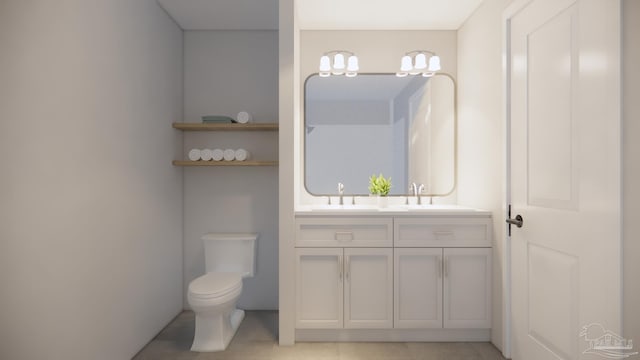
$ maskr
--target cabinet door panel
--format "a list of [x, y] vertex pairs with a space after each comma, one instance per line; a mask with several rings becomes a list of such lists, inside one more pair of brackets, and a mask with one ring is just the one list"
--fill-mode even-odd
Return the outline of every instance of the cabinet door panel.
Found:
[[442, 316], [442, 248], [395, 248], [394, 253], [394, 328], [439, 328], [443, 327]]
[[296, 328], [343, 328], [343, 292], [342, 249], [334, 248], [327, 248], [323, 249], [296, 249]]
[[444, 248], [444, 327], [449, 328], [491, 328], [491, 248]]
[[393, 261], [391, 248], [346, 248], [345, 253], [345, 328], [393, 328], [393, 306], [392, 301], [393, 285]]

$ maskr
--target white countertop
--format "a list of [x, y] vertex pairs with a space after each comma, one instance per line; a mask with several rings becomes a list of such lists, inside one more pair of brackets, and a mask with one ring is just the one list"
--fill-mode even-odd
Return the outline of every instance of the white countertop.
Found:
[[295, 208], [295, 216], [321, 216], [325, 215], [330, 216], [340, 215], [351, 216], [448, 216], [454, 215], [459, 216], [492, 216], [490, 211], [456, 205], [391, 205], [387, 207], [381, 208], [374, 205], [300, 205]]

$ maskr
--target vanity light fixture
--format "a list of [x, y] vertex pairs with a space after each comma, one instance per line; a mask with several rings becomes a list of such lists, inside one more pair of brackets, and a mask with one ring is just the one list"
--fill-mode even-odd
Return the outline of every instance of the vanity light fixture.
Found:
[[[327, 77], [331, 75], [344, 75], [348, 77], [354, 77], [357, 75], [359, 68], [358, 59], [356, 55], [352, 52], [344, 50], [333, 50], [323, 53], [320, 59], [319, 72], [320, 77]], [[346, 57], [346, 63], [344, 62]]]
[[400, 71], [395, 74], [399, 77], [404, 77], [408, 75], [416, 75], [421, 73], [423, 77], [432, 77], [437, 71], [441, 70], [440, 59], [434, 52], [426, 50], [412, 50], [414, 51], [407, 52], [401, 59]]

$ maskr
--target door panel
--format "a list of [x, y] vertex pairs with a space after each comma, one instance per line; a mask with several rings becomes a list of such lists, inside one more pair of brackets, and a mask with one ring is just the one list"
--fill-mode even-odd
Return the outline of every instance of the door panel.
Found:
[[527, 171], [528, 205], [558, 208], [576, 209], [577, 205], [577, 172], [574, 147], [576, 143], [576, 129], [573, 117], [574, 113], [573, 108], [577, 74], [577, 49], [575, 45], [577, 38], [575, 27], [577, 14], [574, 6], [556, 15], [529, 33], [526, 40], [528, 73], [527, 142], [528, 167]]
[[393, 257], [391, 248], [346, 248], [344, 252], [345, 256], [345, 328], [393, 328], [393, 305], [392, 301], [393, 291]]
[[444, 328], [491, 328], [491, 281], [492, 275], [491, 248], [444, 248], [444, 264], [443, 268], [444, 278]]
[[529, 275], [528, 294], [529, 311], [528, 318], [529, 327], [528, 331], [531, 338], [563, 358], [572, 358], [572, 354], [577, 354], [575, 329], [578, 329], [578, 307], [574, 306], [578, 301], [578, 260], [575, 256], [537, 245], [529, 242], [528, 257], [528, 271]]
[[394, 328], [439, 328], [443, 327], [442, 316], [442, 248], [395, 248], [394, 253]]
[[297, 248], [296, 253], [296, 328], [342, 328], [343, 324], [343, 272], [342, 268], [343, 250], [339, 248]]

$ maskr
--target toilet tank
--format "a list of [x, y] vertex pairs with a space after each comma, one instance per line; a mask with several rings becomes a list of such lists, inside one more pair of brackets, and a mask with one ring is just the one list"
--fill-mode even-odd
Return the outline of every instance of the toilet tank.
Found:
[[256, 242], [259, 234], [254, 233], [207, 233], [202, 238], [204, 244], [205, 254], [206, 272], [234, 272], [243, 273], [242, 277], [253, 277], [255, 272], [256, 256]]

